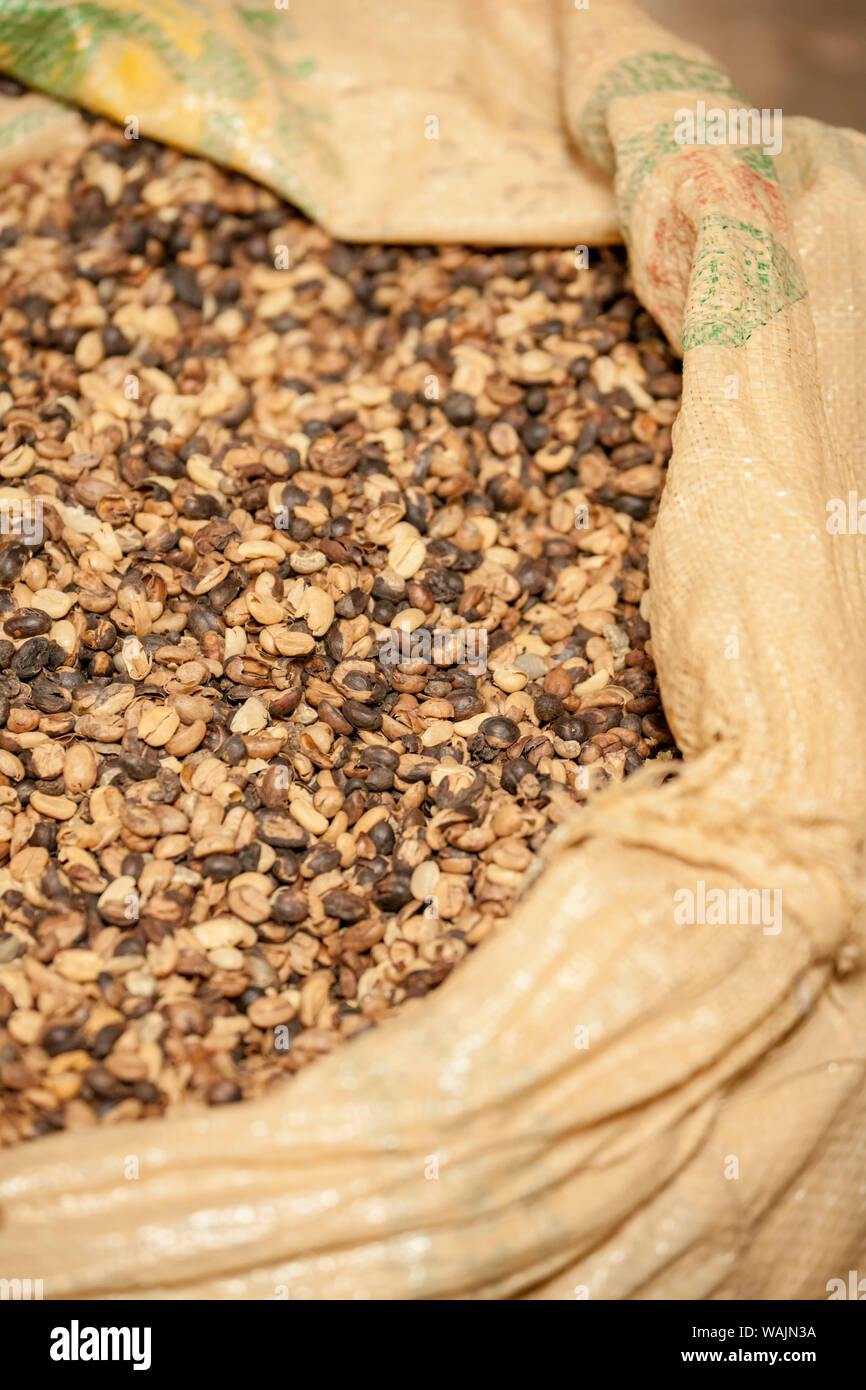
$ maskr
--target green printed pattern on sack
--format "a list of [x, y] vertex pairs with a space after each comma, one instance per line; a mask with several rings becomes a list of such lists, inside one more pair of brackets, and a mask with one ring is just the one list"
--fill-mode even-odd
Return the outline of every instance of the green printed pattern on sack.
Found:
[[[57, 6], [42, 0], [4, 0], [0, 9], [0, 66], [24, 82], [58, 96], [106, 110], [122, 121], [127, 111], [117, 109], [117, 91], [126, 90], [144, 132], [164, 136], [167, 124], [178, 142], [221, 163], [249, 166], [251, 149], [267, 152], [255, 173], [264, 175], [278, 190], [315, 218], [318, 209], [298, 178], [298, 152], [313, 153], [320, 169], [337, 178], [341, 163], [333, 144], [319, 133], [328, 120], [327, 111], [297, 99], [297, 85], [315, 74], [316, 62], [286, 48], [298, 41], [298, 27], [284, 11], [223, 3], [215, 6], [195, 0], [184, 0], [183, 8], [130, 0], [121, 8], [111, 0], [88, 0]], [[101, 107], [93, 75], [101, 61], [126, 63], [114, 86], [114, 100]]]
[[719, 66], [673, 53], [640, 52], [614, 66], [601, 81], [584, 107], [579, 124], [582, 142], [589, 157], [602, 166], [612, 170], [615, 162], [614, 152], [607, 129], [607, 117], [610, 106], [617, 100], [662, 91], [693, 93], [713, 93], [726, 96], [740, 105], [744, 100], [729, 74]]
[[767, 231], [723, 213], [711, 213], [702, 220], [694, 256], [682, 336], [683, 351], [708, 344], [739, 346], [783, 309], [805, 298], [807, 290], [803, 273], [783, 245]]
[[[621, 142], [617, 149], [616, 189], [622, 222], [626, 227], [630, 223], [632, 211], [646, 180], [653, 172], [661, 160], [695, 146], [684, 146], [676, 141], [672, 121], [662, 121], [647, 131], [642, 131]], [[755, 145], [741, 146], [731, 145], [726, 148], [733, 158], [745, 164], [762, 177], [773, 183], [779, 182], [774, 159], [766, 155], [760, 147]]]
[[176, 68], [173, 51], [157, 25], [137, 14], [117, 12], [91, 1], [60, 7], [32, 0], [13, 0], [3, 5], [0, 33], [0, 57], [9, 61], [9, 68], [23, 81], [73, 100], [96, 54], [107, 39], [117, 34], [134, 36], [156, 51], [178, 79], [184, 80]]
[[[227, 34], [212, 26], [207, 29], [194, 63], [175, 44], [166, 30], [160, 27], [158, 10], [149, 15], [90, 0], [58, 7], [44, 0], [4, 0], [0, 33], [0, 55], [9, 58], [10, 69], [31, 84], [73, 100], [103, 45], [113, 37], [134, 38], [154, 52], [179, 83], [238, 100], [250, 100], [258, 94], [261, 83], [249, 56], [232, 44]], [[275, 12], [240, 8], [236, 11], [257, 48], [261, 45], [260, 58], [289, 77], [304, 78], [315, 70], [312, 60], [287, 65], [279, 64], [272, 51], [273, 43], [295, 40], [298, 32], [289, 19]], [[214, 12], [186, 1], [186, 8], [207, 22]]]

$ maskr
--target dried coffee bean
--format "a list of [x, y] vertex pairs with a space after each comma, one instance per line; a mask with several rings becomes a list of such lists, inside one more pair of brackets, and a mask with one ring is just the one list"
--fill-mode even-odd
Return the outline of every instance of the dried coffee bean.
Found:
[[55, 1057], [63, 1053], [74, 1051], [80, 1047], [80, 1037], [79, 1030], [73, 1025], [56, 1024], [50, 1027], [42, 1034], [41, 1045], [50, 1057]]
[[51, 624], [51, 620], [47, 613], [39, 609], [29, 608], [23, 608], [4, 621], [3, 629], [11, 638], [27, 638], [43, 634], [49, 631]]
[[338, 918], [341, 922], [349, 924], [359, 921], [367, 914], [367, 907], [361, 898], [351, 893], [334, 890], [325, 894], [322, 900], [323, 906], [327, 914]]
[[491, 748], [498, 749], [508, 748], [516, 742], [520, 733], [518, 725], [511, 719], [500, 717], [492, 717], [482, 722], [478, 730]]
[[554, 695], [545, 693], [536, 697], [534, 701], [534, 710], [539, 724], [546, 724], [557, 720], [564, 712], [562, 702]]
[[501, 783], [504, 789], [512, 795], [517, 794], [520, 783], [525, 778], [534, 774], [533, 765], [523, 758], [516, 758], [509, 761], [504, 764], [501, 776]]
[[382, 910], [388, 912], [396, 912], [407, 903], [412, 900], [412, 893], [409, 876], [393, 873], [385, 876], [378, 883], [373, 895], [373, 902]]

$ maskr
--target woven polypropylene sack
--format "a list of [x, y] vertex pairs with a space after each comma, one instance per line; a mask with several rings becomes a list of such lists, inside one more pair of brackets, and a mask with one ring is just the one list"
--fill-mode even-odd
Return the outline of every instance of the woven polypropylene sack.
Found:
[[[274, 124], [256, 125], [254, 91], [231, 150], [213, 147], [208, 117], [175, 130], [160, 112], [183, 68], [126, 7], [92, 36], [85, 68], [58, 76], [36, 41], [0, 50], [8, 71], [159, 135], [234, 163], [296, 198], [342, 236], [559, 243], [625, 235], [636, 292], [684, 355], [684, 396], [650, 560], [653, 646], [667, 716], [685, 757], [682, 774], [662, 786], [651, 771], [601, 794], [558, 831], [544, 869], [509, 922], [414, 1013], [363, 1036], [255, 1104], [49, 1139], [0, 1159], [0, 1267], [49, 1270], [48, 1296], [275, 1297], [817, 1298], [866, 1256], [866, 1029], [862, 899], [866, 766], [859, 752], [864, 664], [864, 551], [856, 535], [829, 534], [827, 504], [857, 492], [866, 427], [866, 395], [857, 382], [866, 307], [866, 139], [786, 117], [781, 152], [771, 159], [758, 147], [677, 144], [674, 119], [681, 108], [747, 105], [708, 56], [661, 31], [624, 0], [560, 5], [411, 3], [401, 8], [416, 20], [369, 59], [367, 108], [351, 82], [383, 30], [379, 6], [292, 3], [293, 46], [316, 66], [304, 79], [324, 114], [274, 166]], [[676, 895], [701, 890], [778, 892], [784, 909], [775, 926], [680, 923]], [[345, 93], [395, 156], [371, 154], [371, 193], [345, 168]], [[436, 169], [432, 198], [417, 133], [400, 134], [419, 115], [436, 114], [465, 163]], [[399, 41], [437, 45], [443, 31], [458, 51], [435, 98]], [[209, 16], [219, 32], [240, 22], [230, 7], [192, 6], [184, 59], [194, 70]], [[522, 181], [516, 146], [538, 140], [551, 162]], [[309, 142], [324, 130], [342, 169], [327, 173]], [[26, 27], [46, 6], [2, 3]], [[490, 181], [486, 202], [467, 181], [481, 162]], [[275, 102], [302, 80], [273, 72]], [[537, 83], [538, 131], [520, 104]], [[75, 20], [110, 6], [66, 5]], [[534, 52], [549, 83], [527, 80]], [[123, 1173], [130, 1152], [140, 1159], [137, 1182]]]

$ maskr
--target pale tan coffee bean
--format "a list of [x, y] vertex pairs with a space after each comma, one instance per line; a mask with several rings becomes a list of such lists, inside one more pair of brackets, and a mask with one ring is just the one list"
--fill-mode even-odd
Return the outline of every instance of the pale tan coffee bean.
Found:
[[426, 543], [420, 538], [404, 538], [395, 542], [388, 553], [388, 563], [401, 578], [406, 579], [413, 577], [423, 566], [426, 556]]
[[161, 747], [167, 744], [179, 726], [180, 720], [176, 710], [167, 705], [150, 705], [143, 712], [139, 720], [137, 728], [138, 737], [144, 742], [154, 747]]
[[131, 678], [135, 680], [144, 680], [150, 671], [152, 664], [152, 658], [143, 646], [139, 638], [135, 636], [126, 637], [121, 646], [121, 656], [127, 671]]
[[79, 742], [71, 745], [66, 752], [63, 765], [63, 777], [67, 790], [74, 795], [90, 790], [95, 784], [98, 774], [98, 765], [96, 756], [87, 744]]
[[296, 1000], [285, 995], [265, 995], [253, 1001], [247, 1011], [247, 1017], [256, 1028], [269, 1029], [291, 1021], [298, 1013], [298, 1004]]
[[297, 822], [300, 826], [314, 834], [319, 835], [324, 833], [328, 828], [328, 820], [309, 803], [299, 797], [290, 802], [289, 813]]
[[413, 897], [422, 902], [435, 892], [436, 886], [440, 876], [440, 870], [435, 861], [431, 859], [423, 862], [414, 869], [410, 881], [410, 885]]
[[71, 948], [55, 953], [53, 964], [63, 978], [74, 982], [85, 983], [96, 979], [104, 967], [103, 959], [92, 950]]
[[31, 808], [38, 813], [51, 819], [63, 821], [71, 819], [75, 815], [78, 808], [75, 802], [69, 797], [49, 795], [35, 790], [31, 795], [30, 802]]
[[58, 589], [40, 588], [32, 596], [30, 605], [48, 614], [52, 619], [57, 620], [65, 618], [76, 602], [76, 594], [64, 592]]

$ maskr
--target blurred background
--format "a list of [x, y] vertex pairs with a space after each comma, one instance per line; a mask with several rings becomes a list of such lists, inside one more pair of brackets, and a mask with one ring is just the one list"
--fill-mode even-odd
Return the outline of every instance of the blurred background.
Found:
[[731, 71], [745, 95], [758, 107], [781, 108], [783, 115], [807, 115], [835, 124], [866, 131], [866, 4], [863, 0], [750, 0], [724, 0], [723, 4], [713, 6], [699, 0], [638, 0], [649, 15], [672, 30], [704, 46]]

